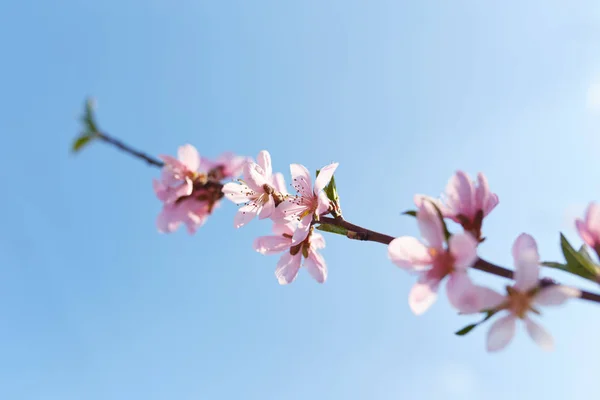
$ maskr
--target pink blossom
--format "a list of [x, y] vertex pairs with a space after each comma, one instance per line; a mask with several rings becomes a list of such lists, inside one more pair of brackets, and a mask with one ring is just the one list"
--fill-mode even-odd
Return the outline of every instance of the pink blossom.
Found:
[[188, 144], [178, 148], [178, 159], [167, 155], [159, 156], [166, 163], [162, 169], [161, 179], [153, 181], [154, 190], [158, 198], [165, 203], [172, 203], [181, 197], [188, 196], [192, 193], [194, 180], [198, 177], [198, 170], [200, 166], [200, 157], [195, 147]]
[[293, 187], [299, 192], [296, 196], [287, 198], [278, 208], [278, 218], [282, 218], [288, 220], [296, 219], [300, 221], [299, 228], [294, 232], [293, 243], [295, 245], [305, 240], [309, 233], [313, 220], [324, 213], [328, 212], [330, 202], [323, 190], [330, 181], [339, 163], [332, 163], [322, 168], [316, 179], [313, 188], [311, 176], [309, 172], [303, 165], [297, 164], [291, 164], [290, 167], [293, 183]]
[[218, 203], [211, 205], [206, 201], [199, 201], [192, 198], [188, 198], [176, 203], [171, 203], [165, 204], [156, 221], [159, 232], [164, 233], [171, 233], [177, 230], [182, 223], [187, 227], [188, 233], [193, 234], [205, 223], [212, 210]]
[[538, 310], [539, 306], [553, 306], [560, 305], [570, 298], [580, 296], [580, 291], [574, 288], [558, 285], [539, 287], [540, 258], [535, 240], [530, 235], [521, 234], [513, 244], [512, 252], [515, 266], [515, 284], [507, 287], [507, 294], [504, 296], [491, 289], [479, 286], [475, 286], [471, 293], [474, 300], [469, 310], [460, 310], [465, 314], [484, 311], [499, 311], [506, 310], [506, 315], [495, 321], [490, 328], [487, 338], [487, 350], [491, 352], [501, 350], [509, 344], [515, 333], [517, 319], [521, 319], [524, 323], [529, 336], [543, 349], [548, 351], [553, 349], [553, 340], [550, 334], [541, 326], [529, 318], [529, 313], [540, 314]]
[[227, 198], [237, 204], [244, 204], [237, 213], [234, 219], [234, 226], [238, 228], [244, 225], [258, 215], [259, 219], [264, 219], [270, 217], [274, 210], [276, 205], [274, 195], [279, 190], [281, 185], [285, 186], [281, 174], [273, 174], [272, 171], [270, 154], [264, 150], [258, 154], [257, 163], [252, 162], [248, 162], [244, 165], [243, 178], [239, 183], [235, 182], [231, 182], [224, 185], [222, 191]]
[[206, 158], [202, 158], [200, 165], [200, 170], [207, 172], [210, 177], [212, 174], [215, 179], [219, 180], [237, 178], [243, 173], [243, 169], [245, 164], [250, 161], [248, 157], [239, 156], [231, 152], [224, 152], [214, 160], [210, 160]]
[[[433, 200], [436, 204], [445, 218], [449, 218], [456, 222], [461, 224], [465, 230], [470, 233], [477, 239], [481, 239], [481, 229], [483, 220], [499, 203], [498, 196], [490, 191], [486, 177], [480, 172], [477, 177], [477, 185], [474, 184], [466, 173], [462, 171], [457, 171], [455, 175], [451, 177], [447, 185], [443, 201], [437, 200]], [[419, 206], [427, 196], [419, 195], [415, 196], [415, 204]]]
[[324, 283], [327, 277], [327, 269], [325, 261], [317, 250], [325, 248], [325, 241], [322, 235], [313, 231], [304, 241], [296, 245], [292, 244], [292, 238], [297, 227], [292, 223], [282, 224], [275, 223], [273, 227], [273, 231], [275, 235], [258, 237], [254, 242], [253, 246], [256, 251], [262, 254], [274, 254], [284, 252], [277, 265], [275, 273], [279, 283], [283, 285], [288, 284], [294, 281], [302, 263], [305, 269], [306, 268], [312, 277], [319, 283]]
[[440, 283], [446, 276], [450, 276], [446, 288], [449, 301], [455, 307], [459, 307], [463, 292], [472, 284], [467, 274], [467, 269], [473, 265], [477, 259], [477, 241], [469, 234], [459, 234], [451, 236], [448, 243], [448, 249], [444, 248], [444, 236], [442, 223], [433, 205], [427, 201], [423, 201], [419, 207], [417, 214], [417, 219], [420, 231], [426, 242], [425, 244], [413, 237], [398, 237], [391, 242], [388, 247], [389, 258], [399, 267], [406, 270], [419, 273], [418, 281], [413, 287], [409, 295], [409, 306], [416, 315], [422, 314], [435, 302]]
[[587, 207], [584, 220], [576, 219], [576, 227], [582, 240], [599, 254], [600, 254], [600, 205], [592, 201]]

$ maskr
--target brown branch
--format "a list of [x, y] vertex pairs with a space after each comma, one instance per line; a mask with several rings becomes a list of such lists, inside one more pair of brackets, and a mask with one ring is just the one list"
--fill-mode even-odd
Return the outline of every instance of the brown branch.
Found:
[[101, 140], [116, 147], [122, 151], [131, 155], [135, 157], [143, 160], [150, 165], [155, 166], [161, 168], [165, 165], [163, 162], [155, 158], [133, 148], [119, 140], [101, 132], [96, 133], [96, 137]]
[[[346, 221], [340, 217], [336, 218], [321, 216], [319, 222], [341, 227], [347, 229], [349, 232], [347, 236], [351, 239], [370, 241], [389, 245], [394, 237], [364, 228]], [[513, 279], [514, 272], [513, 271], [479, 258], [472, 268], [504, 278]], [[588, 291], [580, 290], [581, 294], [579, 298], [593, 302], [600, 303], [600, 294], [593, 293]], [[541, 286], [548, 286], [559, 283], [546, 279], [543, 279], [539, 281]]]

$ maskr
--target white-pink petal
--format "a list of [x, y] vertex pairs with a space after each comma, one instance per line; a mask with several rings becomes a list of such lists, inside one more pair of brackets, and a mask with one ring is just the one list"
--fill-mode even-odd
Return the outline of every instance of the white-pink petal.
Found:
[[426, 200], [417, 211], [417, 220], [420, 232], [422, 236], [427, 242], [429, 246], [439, 250], [443, 250], [444, 236], [442, 222], [434, 206]]
[[253, 248], [258, 252], [264, 255], [279, 253], [286, 250], [290, 248], [291, 244], [291, 239], [287, 238], [283, 236], [262, 236], [255, 239], [253, 243]]
[[521, 291], [526, 291], [531, 289], [537, 285], [539, 276], [540, 260], [536, 242], [533, 237], [523, 232], [515, 241], [513, 245], [512, 251], [515, 267], [515, 288]]
[[282, 195], [286, 195], [288, 194], [287, 189], [285, 184], [285, 180], [283, 174], [278, 172], [278, 173], [273, 174], [273, 186], [277, 192], [281, 193]]
[[330, 181], [333, 175], [339, 164], [340, 163], [332, 163], [320, 169], [319, 174], [315, 180], [314, 189], [314, 193], [317, 194], [325, 188], [325, 187]]
[[197, 172], [200, 166], [201, 161], [200, 156], [196, 148], [189, 144], [181, 146], [178, 150], [178, 158], [181, 163], [185, 165], [188, 170], [193, 172]]
[[421, 278], [412, 288], [409, 294], [409, 306], [415, 315], [421, 315], [429, 309], [435, 302], [437, 298], [437, 292], [439, 285], [439, 281], [424, 281]]
[[403, 236], [394, 239], [388, 246], [388, 255], [391, 261], [399, 267], [407, 270], [416, 271], [427, 269], [433, 262], [433, 258], [429, 252], [428, 247], [414, 237]]
[[516, 318], [513, 314], [509, 314], [495, 321], [490, 328], [487, 335], [487, 352], [493, 352], [501, 350], [507, 346], [515, 335], [516, 327]]
[[275, 209], [275, 204], [273, 198], [269, 195], [266, 201], [263, 203], [262, 208], [258, 216], [260, 220], [267, 218], [271, 216]]
[[224, 195], [224, 197], [236, 204], [240, 204], [245, 203], [256, 198], [257, 194], [246, 185], [233, 182], [229, 182], [223, 185], [222, 192]]
[[452, 209], [454, 213], [464, 215], [468, 217], [472, 217], [474, 207], [475, 195], [473, 184], [469, 176], [464, 171], [457, 171], [454, 176], [451, 177], [446, 188], [446, 194], [448, 206]]
[[264, 176], [268, 179], [272, 176], [272, 170], [271, 157], [269, 152], [265, 150], [263, 150], [258, 153], [257, 158], [257, 164], [261, 167], [264, 172]]
[[243, 226], [253, 219], [257, 214], [260, 211], [261, 207], [259, 207], [254, 204], [250, 204], [240, 207], [240, 208], [234, 217], [234, 227], [239, 228]]
[[328, 272], [324, 258], [318, 253], [314, 251], [309, 252], [309, 257], [304, 260], [304, 266], [310, 274], [317, 282], [322, 283], [326, 282]]
[[526, 318], [522, 321], [524, 321], [526, 328], [527, 332], [534, 342], [540, 346], [544, 351], [552, 351], [554, 347], [554, 342], [552, 336], [540, 325], [528, 318]]
[[449, 242], [449, 249], [455, 260], [455, 268], [462, 269], [464, 270], [473, 266], [477, 259], [477, 250], [478, 242], [471, 234], [456, 234], [450, 237]]
[[264, 185], [271, 185], [271, 180], [269, 176], [268, 180], [263, 170], [258, 164], [254, 163], [247, 163], [244, 168], [244, 181], [250, 188], [258, 193], [265, 193]]
[[325, 192], [323, 191], [317, 195], [317, 203], [318, 201], [317, 207], [315, 213], [320, 216], [321, 215], [325, 214], [329, 211], [330, 205], [330, 201]]
[[309, 234], [313, 216], [312, 215], [308, 215], [301, 219], [293, 235], [292, 244], [296, 245], [302, 242], [307, 238]]
[[310, 240], [311, 249], [318, 250], [316, 249], [321, 249], [325, 248], [326, 243], [324, 237], [320, 234], [316, 232], [312, 232]]
[[288, 251], [280, 259], [278, 263], [275, 271], [275, 275], [278, 280], [279, 284], [283, 285], [288, 284], [294, 281], [297, 275], [302, 259], [301, 253], [296, 253], [298, 254], [292, 256]]
[[290, 168], [292, 179], [292, 186], [298, 191], [300, 195], [304, 197], [308, 197], [312, 195], [312, 180], [309, 172], [303, 165], [299, 164], [291, 164]]
[[575, 288], [559, 285], [551, 285], [553, 286], [546, 287], [540, 290], [540, 292], [535, 296], [534, 301], [537, 304], [545, 306], [555, 306], [563, 304], [566, 301], [571, 298], [575, 298], [581, 296], [581, 291]]

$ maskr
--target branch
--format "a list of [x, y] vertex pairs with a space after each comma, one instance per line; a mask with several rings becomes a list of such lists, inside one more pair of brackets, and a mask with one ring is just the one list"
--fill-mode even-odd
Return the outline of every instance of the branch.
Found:
[[[320, 222], [344, 228], [348, 230], [348, 238], [352, 239], [375, 242], [389, 245], [394, 237], [364, 228], [346, 221], [340, 217], [335, 218], [322, 216]], [[513, 279], [513, 271], [479, 258], [471, 268], [509, 279]], [[579, 289], [581, 293], [580, 298], [592, 302], [600, 303], [600, 294], [590, 292]], [[559, 284], [551, 280], [543, 279], [540, 282], [540, 286], [546, 286]]]
[[161, 168], [165, 165], [163, 162], [155, 158], [135, 149], [119, 140], [101, 132], [97, 132], [95, 135], [97, 138], [103, 141], [116, 147], [122, 151], [137, 158], [141, 159], [148, 163], [149, 165]]

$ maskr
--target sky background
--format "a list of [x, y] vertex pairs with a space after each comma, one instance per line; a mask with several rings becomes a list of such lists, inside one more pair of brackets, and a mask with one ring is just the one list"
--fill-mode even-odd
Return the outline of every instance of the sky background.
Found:
[[[600, 353], [600, 307], [579, 301], [545, 311], [541, 322], [555, 336], [556, 350], [547, 354], [538, 349], [520, 326], [512, 345], [493, 356], [485, 352], [486, 325], [461, 338], [452, 333], [478, 318], [456, 316], [443, 295], [425, 315], [416, 318], [408, 308], [407, 294], [415, 279], [388, 262], [386, 246], [326, 235], [329, 279], [320, 286], [302, 269], [293, 285], [280, 286], [273, 275], [278, 256], [262, 256], [251, 249], [254, 237], [270, 233], [270, 224], [254, 221], [239, 231], [233, 228], [234, 205], [226, 202], [194, 237], [182, 230], [168, 236], [157, 233], [154, 222], [161, 206], [150, 183], [160, 172], [99, 143], [74, 156], [68, 153], [85, 96], [97, 98], [99, 123], [108, 132], [152, 154], [174, 154], [180, 144], [193, 143], [205, 157], [213, 157], [227, 150], [254, 157], [263, 148], [271, 152], [275, 169], [288, 175], [289, 163], [302, 163], [312, 170], [338, 160], [336, 178], [346, 219], [395, 236], [418, 234], [414, 220], [399, 213], [411, 207], [414, 193], [440, 194], [455, 169], [485, 173], [501, 202], [485, 222], [481, 256], [511, 268], [511, 243], [523, 231], [536, 237], [543, 259], [561, 261], [557, 232], [562, 231], [579, 246], [571, 221], [600, 193], [600, 39], [600, 5], [595, 1], [306, 1], [300, 2], [262, 1], [123, 0], [55, 2], [22, 0], [0, 2], [0, 135], [0, 175], [4, 183], [0, 237], [0, 398], [9, 400], [300, 399], [587, 399], [597, 394], [597, 365]], [[507, 282], [475, 271], [474, 280], [500, 289]], [[547, 270], [545, 274], [572, 284], [577, 280]]]

